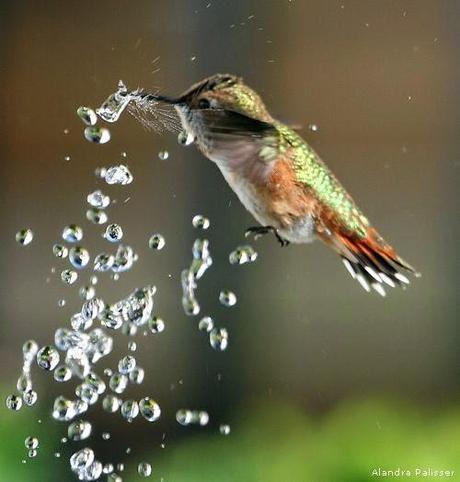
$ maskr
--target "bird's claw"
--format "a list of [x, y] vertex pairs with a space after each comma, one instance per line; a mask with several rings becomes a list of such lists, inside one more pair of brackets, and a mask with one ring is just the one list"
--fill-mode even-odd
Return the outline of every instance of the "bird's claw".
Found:
[[249, 237], [250, 235], [254, 235], [254, 240], [256, 240], [262, 236], [269, 233], [273, 233], [278, 241], [282, 247], [289, 245], [289, 241], [281, 237], [276, 228], [272, 226], [255, 226], [253, 227], [249, 227], [245, 232], [245, 237]]

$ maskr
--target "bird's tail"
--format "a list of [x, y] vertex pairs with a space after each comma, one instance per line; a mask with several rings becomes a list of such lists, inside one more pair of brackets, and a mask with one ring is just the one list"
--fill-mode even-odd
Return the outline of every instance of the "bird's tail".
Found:
[[367, 292], [373, 289], [382, 296], [386, 296], [385, 286], [396, 287], [404, 287], [411, 281], [402, 273], [407, 272], [416, 276], [420, 276], [413, 267], [397, 255], [396, 251], [382, 239], [375, 229], [369, 228], [367, 234], [364, 238], [335, 231], [331, 236], [323, 236], [323, 240], [334, 248], [341, 256], [344, 264], [351, 276], [358, 281]]

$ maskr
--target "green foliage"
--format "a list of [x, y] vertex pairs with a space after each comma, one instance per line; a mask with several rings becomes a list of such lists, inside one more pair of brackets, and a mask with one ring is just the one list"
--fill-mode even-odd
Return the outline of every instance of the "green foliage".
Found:
[[[202, 435], [174, 449], [168, 461], [159, 460], [155, 471], [157, 475], [175, 482], [238, 482], [355, 482], [377, 480], [372, 474], [372, 468], [395, 469], [399, 467], [415, 471], [416, 467], [454, 470], [460, 475], [460, 410], [455, 410], [438, 413], [428, 410], [420, 410], [412, 405], [371, 400], [343, 404], [337, 409], [315, 421], [300, 410], [282, 404], [258, 406], [246, 411], [233, 425], [231, 435], [227, 437]], [[440, 480], [427, 476], [424, 480]], [[407, 480], [403, 476], [397, 480]], [[417, 480], [415, 476], [408, 480]]]

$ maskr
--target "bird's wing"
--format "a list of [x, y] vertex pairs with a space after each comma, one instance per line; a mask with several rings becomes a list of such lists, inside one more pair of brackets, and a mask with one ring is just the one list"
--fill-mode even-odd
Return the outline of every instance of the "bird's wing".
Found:
[[249, 161], [265, 164], [276, 159], [278, 152], [279, 134], [277, 130], [272, 124], [252, 118], [237, 112], [225, 109], [201, 109], [195, 113], [203, 127], [202, 134], [204, 142], [215, 157], [226, 160], [234, 167]]

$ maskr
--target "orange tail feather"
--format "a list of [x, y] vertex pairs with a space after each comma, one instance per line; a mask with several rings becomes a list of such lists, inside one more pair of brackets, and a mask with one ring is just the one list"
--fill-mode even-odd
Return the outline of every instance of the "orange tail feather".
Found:
[[322, 235], [322, 238], [326, 243], [332, 245], [335, 250], [340, 254], [347, 269], [353, 278], [357, 280], [367, 292], [372, 288], [384, 297], [385, 295], [384, 284], [392, 287], [399, 286], [403, 287], [409, 283], [409, 279], [400, 271], [407, 271], [419, 276], [412, 266], [399, 257], [394, 249], [382, 239], [375, 229], [370, 228], [367, 233], [366, 237], [362, 238], [351, 234], [335, 231], [329, 236]]

